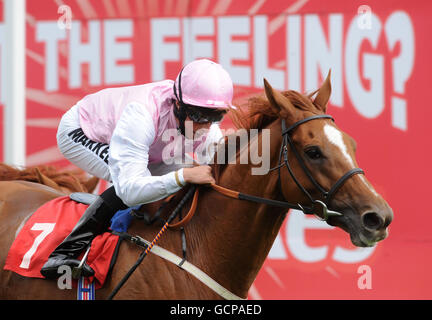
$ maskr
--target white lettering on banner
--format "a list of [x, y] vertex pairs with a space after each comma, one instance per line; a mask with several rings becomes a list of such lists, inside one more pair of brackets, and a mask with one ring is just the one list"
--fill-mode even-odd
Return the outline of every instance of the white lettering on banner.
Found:
[[267, 258], [270, 259], [277, 259], [281, 260], [288, 259], [288, 257], [286, 253], [283, 245], [283, 241], [280, 235], [280, 233], [279, 232], [270, 250]]
[[[396, 11], [390, 15], [386, 22], [384, 27], [390, 50], [393, 50], [397, 42], [401, 42], [401, 52], [398, 57], [394, 58], [392, 62], [393, 81], [394, 91], [398, 94], [403, 95], [405, 92], [405, 84], [407, 80], [411, 75], [414, 63], [414, 52], [415, 46], [414, 41], [415, 37], [413, 27], [409, 17], [404, 11]], [[403, 130], [407, 130], [407, 121], [406, 100], [398, 97], [392, 97], [392, 122], [393, 126]]]
[[[81, 21], [73, 21], [69, 33], [69, 88], [77, 88], [82, 86], [82, 63], [89, 63], [89, 84], [96, 86], [101, 85], [102, 72], [101, 71], [101, 26], [100, 21], [91, 20], [88, 25], [88, 42], [84, 44], [81, 40], [82, 34]], [[135, 82], [134, 69], [133, 64], [127, 65], [128, 64], [117, 65], [116, 62], [120, 60], [132, 60], [132, 46], [130, 42], [125, 41], [117, 42], [117, 38], [133, 37], [133, 19], [115, 20], [104, 20], [104, 68], [105, 84], [127, 84]], [[45, 91], [50, 92], [59, 90], [59, 80], [58, 41], [67, 39], [67, 34], [65, 28], [59, 28], [56, 22], [52, 21], [36, 22], [36, 41], [45, 43]]]
[[[305, 231], [312, 229], [332, 230], [335, 228], [323, 222], [311, 217], [308, 217], [298, 210], [292, 210], [287, 217], [286, 228], [286, 244], [293, 257], [301, 262], [310, 263], [316, 263], [326, 259], [331, 255], [332, 260], [340, 263], [353, 264], [361, 262], [369, 258], [372, 254], [376, 247], [348, 249], [336, 245], [332, 255], [329, 251], [329, 246], [312, 247], [307, 244]], [[284, 248], [282, 237], [278, 234], [268, 256], [268, 259], [288, 259], [288, 255]]]
[[334, 251], [333, 256], [333, 260], [343, 263], [352, 264], [358, 263], [367, 259], [371, 256], [374, 251], [376, 247], [376, 245], [373, 247], [360, 247], [353, 249], [346, 249], [342, 247], [337, 246]]
[[[386, 100], [390, 102], [387, 107], [391, 114], [391, 125], [400, 130], [407, 130], [408, 106], [405, 87], [413, 71], [415, 55], [415, 35], [410, 15], [401, 10], [391, 13], [385, 20], [370, 12], [370, 27], [358, 19], [366, 19], [363, 14], [355, 15], [344, 32], [343, 14], [330, 14], [323, 18], [316, 14], [298, 15], [286, 15], [285, 43], [278, 47], [285, 51], [285, 59], [272, 64], [271, 48], [275, 45], [268, 33], [269, 16], [251, 16], [194, 17], [180, 18], [153, 18], [148, 20], [150, 25], [150, 47], [150, 60], [147, 67], [151, 69], [151, 82], [167, 79], [166, 62], [175, 62], [180, 66], [198, 58], [208, 58], [216, 60], [224, 66], [230, 74], [235, 85], [262, 88], [262, 78], [266, 77], [277, 89], [284, 90], [310, 91], [316, 89], [331, 67], [333, 92], [330, 101], [332, 106], [343, 107], [345, 88], [354, 109], [362, 116], [371, 119], [376, 118], [384, 112]], [[58, 27], [57, 21], [36, 22], [35, 40], [45, 44], [45, 91], [59, 91], [59, 41], [65, 40], [69, 42], [69, 76], [68, 87], [73, 88], [82, 87], [82, 64], [89, 64], [89, 85], [100, 86], [103, 80], [105, 85], [135, 83], [134, 64], [117, 63], [122, 60], [133, 60], [133, 44], [122, 38], [134, 36], [134, 19], [86, 21], [87, 40], [82, 39], [82, 21], [73, 21], [69, 32]], [[400, 43], [399, 56], [389, 58], [391, 52], [398, 49]], [[385, 92], [392, 92], [389, 98], [385, 100]], [[385, 81], [388, 74], [392, 74], [391, 81]], [[389, 52], [382, 52], [383, 47], [388, 48]], [[392, 59], [391, 63], [385, 63], [385, 59]], [[391, 64], [391, 70], [384, 69]]]
[[371, 15], [372, 11], [369, 5], [362, 5], [358, 7], [357, 13], [359, 18], [357, 20], [357, 25], [359, 29], [371, 29], [372, 27], [372, 22]]
[[373, 48], [377, 47], [380, 34], [382, 29], [380, 20], [372, 13], [372, 22], [373, 28], [369, 29], [362, 29], [358, 28], [357, 15], [352, 21], [348, 30], [345, 49], [345, 70], [347, 89], [353, 105], [356, 110], [362, 115], [367, 118], [375, 118], [380, 115], [384, 108], [384, 60], [382, 55], [367, 53], [363, 53], [363, 72], [364, 78], [368, 79], [370, 83], [370, 90], [365, 89], [362, 85], [361, 80], [361, 76], [359, 68], [359, 61], [360, 47], [363, 41], [367, 39]]
[[179, 43], [170, 42], [170, 43], [165, 42], [165, 37], [176, 37], [180, 36], [180, 20], [177, 18], [155, 18], [150, 20], [151, 30], [151, 67], [152, 81], [158, 81], [166, 79], [165, 64], [166, 61], [179, 61], [180, 57], [180, 50]]
[[297, 91], [302, 91], [301, 80], [301, 58], [302, 54], [301, 49], [301, 37], [300, 39], [301, 31], [301, 17], [298, 15], [290, 15], [287, 17], [286, 30], [287, 39], [286, 42], [286, 53], [287, 51], [286, 60], [286, 64], [287, 68], [286, 72], [288, 81], [287, 88]]
[[116, 61], [121, 60], [130, 60], [132, 57], [132, 50], [131, 43], [120, 42], [116, 42], [116, 39], [120, 37], [133, 37], [133, 21], [129, 19], [123, 19], [119, 20], [104, 20], [104, 44], [105, 48], [104, 52], [105, 56], [105, 84], [111, 84], [134, 83], [134, 69], [133, 65], [116, 65]]
[[95, 86], [101, 85], [101, 50], [100, 21], [90, 20], [88, 23], [88, 42], [84, 44], [81, 38], [82, 34], [81, 29], [81, 21], [73, 21], [69, 39], [69, 88], [78, 88], [82, 86], [82, 69], [81, 67], [83, 63], [89, 63], [89, 84]]
[[234, 66], [232, 60], [249, 60], [249, 43], [245, 40], [233, 40], [232, 36], [246, 36], [250, 35], [250, 19], [246, 16], [241, 16], [239, 17], [222, 17], [218, 18], [218, 55], [219, 61], [231, 76], [234, 83], [245, 86], [251, 86], [251, 68], [248, 66]]
[[296, 210], [292, 210], [289, 216], [286, 228], [287, 236], [287, 244], [290, 251], [295, 258], [303, 262], [307, 262], [309, 263], [316, 262], [326, 259], [328, 252], [328, 246], [314, 247], [307, 246], [305, 232], [306, 229], [332, 229], [333, 227], [321, 222], [318, 219], [306, 217], [301, 211]]
[[321, 71], [322, 80], [326, 77], [329, 69], [332, 69], [331, 79], [332, 87], [332, 93], [330, 99], [331, 104], [339, 107], [343, 107], [342, 60], [342, 48], [343, 16], [340, 14], [330, 14], [328, 17], [328, 46], [326, 43], [326, 37], [318, 15], [305, 15], [305, 90], [312, 91], [319, 87], [317, 72]]
[[214, 19], [209, 17], [198, 18], [187, 18], [183, 19], [183, 64], [186, 64], [194, 60], [199, 58], [203, 58], [214, 59], [214, 46], [212, 41], [208, 40], [198, 40], [197, 37], [204, 36], [213, 36], [215, 31], [214, 28]]
[[268, 44], [267, 21], [267, 16], [257, 16], [253, 18], [254, 24], [254, 86], [257, 88], [264, 88], [263, 79], [264, 77], [271, 83], [273, 88], [280, 90], [285, 90], [285, 81], [284, 71], [275, 69], [268, 68], [268, 54], [269, 48]]
[[[356, 15], [350, 23], [344, 39], [343, 14], [329, 14], [327, 19], [328, 33], [324, 31], [322, 18], [317, 14], [299, 15], [286, 15], [286, 57], [284, 62], [285, 70], [269, 67], [269, 36], [267, 31], [268, 17], [261, 15], [252, 17], [246, 16], [235, 16], [195, 18], [152, 19], [152, 49], [153, 81], [167, 78], [164, 68], [165, 61], [177, 61], [183, 65], [199, 57], [214, 58], [225, 67], [230, 74], [235, 85], [262, 87], [262, 78], [266, 77], [277, 89], [284, 90], [310, 91], [315, 90], [330, 68], [332, 69], [332, 84], [333, 90], [330, 102], [335, 107], [344, 107], [344, 74], [346, 81], [346, 89], [353, 106], [359, 114], [367, 118], [375, 118], [381, 115], [385, 107], [385, 87], [392, 84], [385, 84], [385, 53], [373, 52], [378, 49], [378, 44], [383, 41], [382, 30], [387, 34], [388, 47], [392, 50], [397, 42], [401, 42], [401, 54], [392, 60], [394, 91], [397, 96], [393, 96], [391, 105], [392, 119], [391, 126], [406, 131], [407, 103], [403, 96], [405, 92], [405, 84], [411, 75], [414, 61], [414, 32], [410, 18], [407, 14], [401, 11], [396, 11], [389, 16], [383, 27], [380, 19], [372, 11]], [[165, 36], [178, 36], [180, 40], [167, 43], [163, 40]], [[372, 52], [363, 52], [363, 45], [365, 41], [369, 42]], [[199, 36], [213, 37], [216, 31], [215, 39], [197, 40]], [[179, 59], [180, 43], [182, 43], [183, 61]], [[238, 61], [252, 62], [250, 66]], [[179, 31], [180, 22], [184, 30]], [[301, 37], [304, 33], [304, 47]], [[368, 81], [363, 87], [363, 80]], [[305, 71], [302, 79], [303, 66]]]
[[56, 22], [51, 22], [38, 22], [36, 25], [36, 41], [45, 43], [45, 90], [48, 92], [55, 91], [59, 90], [59, 74], [58, 69], [59, 65], [58, 58], [58, 41], [66, 39], [66, 32], [65, 28], [59, 28]]

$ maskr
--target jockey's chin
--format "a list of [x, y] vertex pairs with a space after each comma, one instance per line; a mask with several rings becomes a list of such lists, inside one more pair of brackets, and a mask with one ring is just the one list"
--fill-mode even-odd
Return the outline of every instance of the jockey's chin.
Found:
[[190, 130], [185, 130], [185, 137], [188, 139], [197, 139], [209, 130], [210, 126], [211, 126], [211, 122], [205, 123], [201, 123], [193, 122], [188, 116], [185, 121], [185, 123], [189, 123], [192, 124], [192, 129], [193, 136], [191, 137], [189, 136], [190, 132]]

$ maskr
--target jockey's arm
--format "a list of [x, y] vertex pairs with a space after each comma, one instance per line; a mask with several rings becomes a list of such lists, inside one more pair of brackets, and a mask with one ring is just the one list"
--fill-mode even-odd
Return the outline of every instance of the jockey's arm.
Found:
[[130, 103], [124, 110], [118, 122], [111, 138], [109, 154], [109, 168], [114, 186], [117, 194], [127, 206], [132, 206], [147, 203], [159, 200], [181, 189], [178, 182], [183, 185], [186, 184], [183, 174], [183, 168], [177, 171], [173, 171], [161, 176], [152, 176], [148, 168], [149, 156], [149, 147], [153, 143], [156, 134], [152, 118], [150, 112], [142, 105], [138, 103]]

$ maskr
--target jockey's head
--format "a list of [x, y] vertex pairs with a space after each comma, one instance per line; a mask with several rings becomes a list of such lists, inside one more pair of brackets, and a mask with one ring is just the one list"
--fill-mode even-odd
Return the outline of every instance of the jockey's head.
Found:
[[174, 92], [177, 100], [174, 110], [176, 116], [179, 121], [179, 128], [182, 134], [185, 135], [185, 121], [191, 121], [193, 124], [193, 133], [200, 129], [209, 128], [211, 123], [221, 121], [227, 111], [231, 108], [236, 108], [232, 106], [233, 88], [233, 84], [229, 74], [225, 71], [221, 65], [206, 59], [200, 59], [187, 64], [180, 72], [174, 84]]

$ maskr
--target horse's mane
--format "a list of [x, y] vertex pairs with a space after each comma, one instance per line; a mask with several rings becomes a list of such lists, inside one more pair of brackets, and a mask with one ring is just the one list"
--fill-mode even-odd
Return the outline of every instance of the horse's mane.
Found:
[[[228, 113], [236, 129], [256, 129], [260, 130], [266, 127], [279, 118], [279, 115], [272, 106], [264, 93], [254, 95], [244, 102], [237, 105], [237, 109], [231, 109]], [[322, 113], [314, 103], [312, 98], [318, 90], [315, 91], [309, 94], [302, 94], [296, 91], [289, 90], [281, 92], [285, 97], [289, 99], [294, 106], [298, 109], [316, 114], [320, 114]], [[221, 174], [226, 166], [227, 160], [222, 164], [213, 164], [213, 171], [215, 174], [216, 181], [218, 181]], [[229, 135], [224, 137], [224, 143], [222, 146], [225, 150], [225, 156], [228, 152], [229, 140]], [[236, 140], [236, 146], [239, 146], [238, 140]], [[218, 158], [216, 152], [214, 159]]]
[[48, 178], [60, 187], [65, 188], [73, 192], [92, 192], [97, 183], [98, 179], [96, 178], [92, 178], [88, 179], [83, 171], [79, 170], [59, 170], [53, 166], [42, 166], [28, 167], [20, 169], [0, 162], [0, 181], [9, 181], [20, 180], [44, 184], [47, 185], [45, 177]]
[[[229, 114], [236, 128], [238, 129], [242, 128], [247, 129], [260, 129], [264, 128], [274, 121], [279, 118], [279, 116], [270, 105], [270, 103], [264, 93], [251, 96], [245, 103], [241, 104], [235, 109], [230, 110]], [[311, 98], [318, 90], [307, 95], [291, 90], [281, 92], [285, 97], [289, 99], [296, 108], [304, 111], [308, 111], [314, 114], [318, 114], [321, 113]]]

